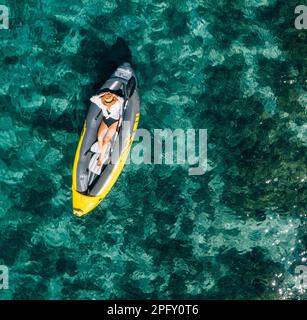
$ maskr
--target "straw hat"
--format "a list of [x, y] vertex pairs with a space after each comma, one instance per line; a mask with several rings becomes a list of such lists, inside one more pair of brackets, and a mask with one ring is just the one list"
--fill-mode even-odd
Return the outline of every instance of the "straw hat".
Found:
[[115, 103], [117, 101], [117, 97], [113, 94], [111, 92], [107, 92], [105, 93], [101, 96], [101, 100], [103, 104], [107, 105], [111, 105]]

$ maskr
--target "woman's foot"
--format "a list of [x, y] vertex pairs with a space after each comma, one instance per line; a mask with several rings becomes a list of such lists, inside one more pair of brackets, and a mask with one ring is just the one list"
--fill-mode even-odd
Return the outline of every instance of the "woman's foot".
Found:
[[101, 154], [97, 161], [97, 165], [100, 166], [103, 164], [106, 164], [107, 159], [106, 155], [102, 156]]
[[97, 165], [100, 166], [102, 165], [102, 159], [100, 157], [97, 161]]

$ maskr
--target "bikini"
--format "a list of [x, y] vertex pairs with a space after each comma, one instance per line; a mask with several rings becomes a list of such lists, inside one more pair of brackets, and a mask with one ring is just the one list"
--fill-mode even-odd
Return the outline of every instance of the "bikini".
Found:
[[[103, 119], [102, 119], [105, 124], [109, 127], [116, 122], [120, 120], [119, 119], [115, 119], [110, 117], [106, 118], [107, 117], [103, 116]], [[109, 115], [112, 113], [107, 109], [108, 110], [106, 110]]]

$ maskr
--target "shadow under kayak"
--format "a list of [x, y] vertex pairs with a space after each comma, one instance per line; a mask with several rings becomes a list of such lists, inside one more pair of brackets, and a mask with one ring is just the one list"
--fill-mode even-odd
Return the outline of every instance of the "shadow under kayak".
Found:
[[103, 117], [102, 111], [96, 104], [91, 103], [84, 125], [77, 149], [73, 166], [72, 183], [73, 213], [78, 216], [82, 216], [88, 213], [92, 210], [104, 199], [111, 189], [119, 176], [127, 159], [139, 121], [140, 109], [140, 101], [138, 91], [137, 80], [134, 72], [129, 63], [125, 63], [118, 67], [108, 80], [104, 83], [98, 92], [109, 91], [123, 97], [124, 101], [117, 131], [110, 143], [107, 160], [98, 174], [97, 169], [93, 169], [93, 157], [98, 156], [95, 152], [95, 144], [97, 141], [97, 133]]

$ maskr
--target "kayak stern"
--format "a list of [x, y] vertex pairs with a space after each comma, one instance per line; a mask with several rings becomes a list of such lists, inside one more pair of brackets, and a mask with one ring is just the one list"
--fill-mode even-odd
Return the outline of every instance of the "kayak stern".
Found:
[[101, 197], [89, 196], [84, 195], [80, 193], [75, 190], [73, 190], [73, 211], [74, 215], [79, 216], [79, 217], [84, 215], [88, 213], [94, 209], [100, 202]]

